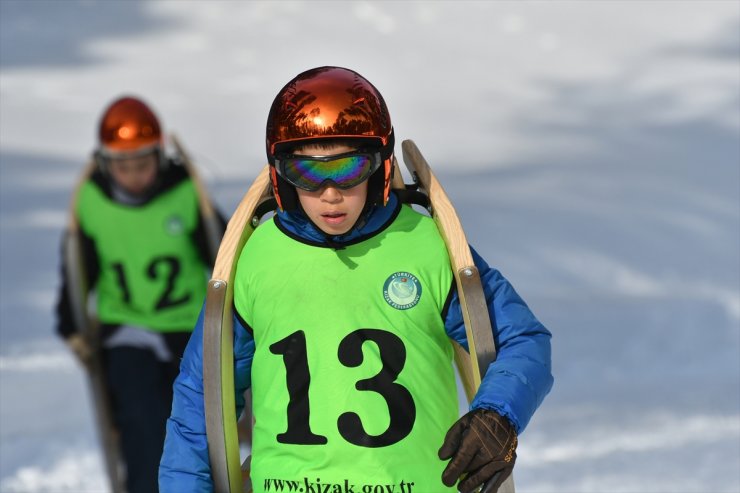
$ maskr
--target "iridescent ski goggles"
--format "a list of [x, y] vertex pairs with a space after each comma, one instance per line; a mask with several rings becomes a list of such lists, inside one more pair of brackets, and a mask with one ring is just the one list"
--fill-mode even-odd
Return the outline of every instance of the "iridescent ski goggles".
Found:
[[274, 160], [277, 173], [289, 183], [298, 188], [308, 191], [317, 191], [327, 183], [332, 183], [338, 188], [345, 190], [355, 187], [369, 178], [382, 165], [382, 158], [380, 152], [366, 152], [361, 150], [330, 156], [317, 156], [277, 155]]

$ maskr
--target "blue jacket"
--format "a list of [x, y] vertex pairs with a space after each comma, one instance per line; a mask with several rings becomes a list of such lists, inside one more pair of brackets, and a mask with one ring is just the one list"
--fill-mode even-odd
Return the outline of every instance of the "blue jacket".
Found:
[[[535, 317], [507, 280], [496, 270], [492, 268], [473, 250], [474, 261], [480, 273], [489, 309], [498, 354], [495, 362], [491, 364], [471, 405], [471, 409], [483, 408], [495, 411], [509, 419], [519, 434], [523, 431], [533, 414], [552, 387], [550, 333]], [[172, 413], [167, 423], [167, 432], [159, 475], [160, 491], [164, 493], [190, 491], [207, 492], [213, 489], [207, 448], [202, 377], [203, 312], [202, 311], [185, 353], [175, 382]], [[401, 203], [392, 195], [387, 207], [373, 207], [352, 231], [340, 237], [327, 238], [303, 214], [282, 212], [278, 214], [281, 225], [292, 234], [311, 241], [335, 245], [375, 234], [391, 219]], [[250, 385], [250, 374], [255, 345], [254, 339], [234, 315], [234, 348], [236, 400], [239, 415], [244, 405], [243, 393]], [[445, 329], [449, 337], [468, 349], [467, 340], [457, 292], [454, 290], [445, 321]]]

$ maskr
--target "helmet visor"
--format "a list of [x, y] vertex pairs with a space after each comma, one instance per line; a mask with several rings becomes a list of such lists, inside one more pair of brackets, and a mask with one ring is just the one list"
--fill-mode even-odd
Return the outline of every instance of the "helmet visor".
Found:
[[360, 184], [369, 178], [382, 164], [381, 154], [377, 152], [352, 151], [347, 153], [330, 156], [306, 156], [290, 155], [276, 156], [275, 163], [277, 173], [293, 186], [308, 191], [316, 191], [329, 182], [341, 189], [350, 189]]

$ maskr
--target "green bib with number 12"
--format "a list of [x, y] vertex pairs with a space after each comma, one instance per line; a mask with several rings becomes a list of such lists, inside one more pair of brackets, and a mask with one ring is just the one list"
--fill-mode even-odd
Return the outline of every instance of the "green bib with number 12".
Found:
[[96, 287], [98, 319], [104, 323], [133, 325], [161, 332], [192, 330], [205, 297], [206, 279], [206, 268], [199, 256], [191, 235], [197, 226], [198, 216], [197, 197], [191, 180], [185, 180], [146, 204], [134, 207], [112, 201], [91, 181], [86, 182], [80, 190], [77, 212], [82, 230], [95, 242], [100, 272]]
[[445, 463], [436, 457], [447, 430], [458, 417], [458, 403], [452, 363], [452, 349], [441, 317], [453, 280], [446, 248], [432, 220], [405, 206], [390, 226], [373, 237], [338, 250], [302, 243], [283, 234], [273, 220], [260, 226], [246, 244], [239, 259], [234, 286], [234, 301], [238, 313], [252, 329], [256, 347], [251, 372], [255, 422], [251, 478], [255, 491], [277, 491], [280, 485], [300, 491], [392, 491], [403, 493], [448, 491], [440, 479]]

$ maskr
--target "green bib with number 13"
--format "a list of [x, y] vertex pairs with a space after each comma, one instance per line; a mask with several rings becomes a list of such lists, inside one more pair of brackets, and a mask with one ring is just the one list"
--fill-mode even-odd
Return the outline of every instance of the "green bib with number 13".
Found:
[[445, 246], [432, 220], [404, 206], [391, 225], [373, 237], [338, 250], [303, 243], [285, 235], [272, 220], [258, 227], [240, 254], [234, 284], [235, 309], [253, 331], [256, 346], [251, 372], [255, 420], [251, 477], [255, 491], [273, 490], [279, 484], [292, 485], [305, 491], [392, 491], [403, 493], [447, 491], [440, 478], [445, 465], [436, 455], [446, 432], [458, 416], [458, 403], [452, 363], [452, 349], [441, 318], [453, 279]]

